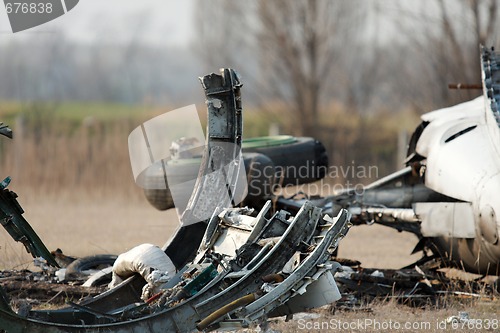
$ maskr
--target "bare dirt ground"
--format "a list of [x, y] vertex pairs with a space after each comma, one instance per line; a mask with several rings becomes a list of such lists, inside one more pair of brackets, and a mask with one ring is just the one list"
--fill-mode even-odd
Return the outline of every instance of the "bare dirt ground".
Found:
[[[38, 234], [49, 250], [62, 249], [65, 254], [79, 257], [94, 254], [119, 254], [139, 244], [150, 243], [161, 246], [165, 243], [178, 225], [178, 221], [175, 211], [161, 212], [154, 209], [144, 199], [136, 198], [129, 199], [123, 195], [105, 196], [98, 194], [94, 197], [90, 195], [80, 196], [71, 193], [47, 196], [11, 189], [17, 192], [19, 196], [18, 200], [25, 211], [24, 217]], [[22, 245], [13, 241], [3, 228], [0, 232], [0, 269], [25, 268], [31, 263], [31, 256], [27, 254]]]
[[[101, 194], [80, 196], [73, 193], [54, 195], [46, 195], [12, 189], [19, 194], [18, 200], [25, 211], [24, 217], [38, 234], [49, 250], [61, 248], [66, 255], [81, 256], [107, 253], [119, 254], [139, 244], [150, 243], [161, 246], [167, 241], [179, 224], [175, 210], [161, 212], [150, 206], [145, 199], [140, 197], [128, 198], [122, 195], [105, 196]], [[398, 268], [417, 260], [419, 255], [409, 256], [417, 240], [412, 234], [401, 233], [378, 225], [353, 227], [340, 245], [338, 256], [361, 261], [364, 267], [391, 268]], [[0, 269], [28, 268], [32, 260], [20, 243], [15, 243], [4, 229], [0, 227]]]
[[[106, 253], [119, 254], [141, 243], [151, 243], [162, 246], [178, 225], [176, 211], [161, 212], [154, 209], [141, 197], [110, 196], [96, 195], [80, 196], [70, 193], [63, 195], [49, 196], [13, 189], [20, 195], [19, 201], [26, 212], [25, 216], [50, 251], [60, 247], [67, 255], [80, 256]], [[410, 332], [437, 332], [446, 331], [468, 332], [472, 331], [499, 332], [500, 302], [497, 295], [496, 299], [486, 298], [448, 298], [438, 307], [414, 308], [399, 304], [395, 301], [377, 301], [369, 305], [370, 312], [359, 311], [337, 312], [333, 315], [330, 307], [322, 308], [311, 313], [297, 316], [292, 321], [273, 320], [270, 327], [275, 330], [286, 332], [383, 332], [387, 331]], [[409, 256], [417, 241], [413, 235], [401, 233], [379, 226], [354, 226], [340, 245], [339, 256], [361, 261], [363, 267], [398, 268], [411, 263], [418, 259], [418, 255]], [[22, 245], [14, 242], [2, 227], [0, 231], [0, 270], [13, 269], [33, 269], [31, 256], [27, 254]], [[456, 328], [443, 324], [443, 320], [452, 315], [458, 315], [459, 310], [469, 312], [470, 318], [483, 320], [475, 326], [461, 324]]]

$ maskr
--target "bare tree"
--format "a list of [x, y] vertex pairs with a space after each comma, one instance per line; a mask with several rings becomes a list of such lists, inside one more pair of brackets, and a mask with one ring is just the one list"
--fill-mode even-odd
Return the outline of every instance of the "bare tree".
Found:
[[202, 72], [214, 72], [223, 67], [232, 67], [242, 75], [245, 88], [245, 105], [262, 103], [261, 89], [259, 83], [258, 52], [256, 42], [256, 28], [257, 22], [255, 13], [256, 1], [216, 0], [198, 0], [195, 4], [194, 10], [195, 34], [192, 47], [203, 66]]
[[270, 1], [258, 0], [257, 16], [261, 26], [258, 36], [259, 47], [261, 54], [262, 74], [268, 84], [267, 89], [270, 93], [286, 102], [297, 125], [301, 135], [314, 135], [318, 124], [318, 118], [322, 96], [325, 92], [325, 85], [329, 84], [333, 66], [343, 42], [349, 41], [349, 35], [353, 30], [353, 15], [358, 14], [354, 10], [356, 4], [352, 2], [320, 0], [304, 0], [298, 1], [276, 0]]
[[[331, 78], [336, 60], [340, 55], [350, 55], [342, 49], [349, 49], [345, 45], [362, 24], [363, 6], [356, 7], [357, 2], [321, 0], [258, 0], [243, 2], [225, 0], [217, 1], [198, 1], [196, 8], [196, 19], [197, 33], [195, 45], [204, 62], [212, 67], [233, 66], [242, 73], [247, 85], [246, 94], [253, 102], [268, 111], [274, 111], [266, 106], [267, 102], [274, 101], [285, 104], [294, 122], [297, 134], [306, 135], [314, 135], [318, 124], [319, 112], [322, 103], [327, 101], [325, 97], [332, 82]], [[346, 79], [349, 75], [342, 75], [342, 80]]]
[[426, 91], [426, 103], [432, 106], [440, 106], [453, 104], [470, 99], [479, 93], [475, 91], [451, 91], [447, 88], [449, 83], [479, 84], [481, 79], [480, 66], [479, 45], [494, 46], [500, 42], [500, 16], [498, 0], [461, 0], [457, 1], [441, 0], [425, 1], [420, 11], [410, 11], [400, 7], [400, 25], [403, 29], [405, 38], [409, 41], [409, 45], [420, 57], [419, 63], [413, 63], [412, 67], [418, 67], [418, 76], [411, 79], [419, 82], [418, 88]]
[[[498, 0], [462, 0], [460, 4], [461, 8], [461, 14], [458, 20], [452, 16], [454, 16], [452, 4], [443, 0], [438, 0], [440, 14], [441, 40], [432, 40], [433, 44], [437, 46], [437, 56], [436, 74], [461, 83], [480, 83], [481, 79], [479, 49], [479, 45], [490, 46], [499, 41], [498, 34], [496, 35], [495, 27], [499, 27], [500, 22], [498, 14], [497, 4]], [[455, 101], [457, 98], [457, 93], [446, 90], [446, 84], [443, 84], [441, 88], [442, 97], [450, 101]], [[471, 98], [473, 94], [461, 94], [464, 100]]]
[[251, 42], [253, 33], [248, 21], [251, 14], [251, 4], [229, 0], [222, 0], [208, 1], [198, 0], [194, 9], [195, 26], [196, 34], [194, 40], [194, 49], [199, 55], [202, 62], [207, 66], [218, 68], [223, 66], [228, 67], [232, 66], [236, 67], [244, 65], [244, 57], [242, 54]]

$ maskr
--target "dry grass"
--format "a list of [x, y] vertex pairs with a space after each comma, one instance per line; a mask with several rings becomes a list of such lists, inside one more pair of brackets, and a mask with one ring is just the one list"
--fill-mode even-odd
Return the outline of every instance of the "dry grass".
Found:
[[98, 191], [111, 194], [120, 192], [125, 195], [133, 194], [135, 187], [132, 176], [128, 152], [127, 142], [129, 127], [126, 123], [118, 123], [111, 126], [79, 127], [72, 132], [60, 134], [57, 129], [40, 133], [36, 131], [26, 132], [28, 127], [14, 131], [14, 140], [1, 139], [0, 144], [1, 164], [3, 177], [10, 175], [16, 187], [26, 187], [32, 190], [37, 190], [46, 194], [70, 190], [74, 192], [94, 195]]
[[[500, 301], [478, 302], [473, 303], [470, 301], [458, 302], [452, 306], [438, 309], [432, 308], [423, 309], [419, 308], [412, 308], [401, 305], [394, 301], [381, 301], [370, 304], [372, 312], [337, 312], [333, 314], [325, 308], [318, 309], [309, 314], [297, 314], [294, 319], [288, 322], [281, 319], [273, 320], [271, 328], [284, 332], [404, 332], [498, 332], [498, 328], [485, 329], [486, 320], [499, 322], [498, 314], [500, 310]], [[483, 320], [481, 329], [469, 328], [466, 323], [456, 329], [444, 321], [451, 316], [457, 316], [459, 311], [464, 311], [468, 313], [470, 318]]]

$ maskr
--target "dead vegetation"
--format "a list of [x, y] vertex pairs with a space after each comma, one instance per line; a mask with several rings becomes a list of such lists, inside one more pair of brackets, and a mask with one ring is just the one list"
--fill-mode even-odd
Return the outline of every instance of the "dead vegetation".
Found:
[[[21, 189], [31, 192], [36, 191], [44, 194], [74, 192], [107, 197], [123, 196], [142, 200], [142, 192], [134, 183], [130, 166], [127, 143], [129, 132], [144, 120], [172, 109], [151, 107], [144, 110], [138, 107], [136, 112], [131, 111], [122, 119], [112, 105], [101, 107], [103, 116], [78, 116], [85, 105], [59, 105], [47, 103], [35, 103], [28, 105], [16, 104], [10, 105], [0, 102], [0, 118], [14, 130], [14, 140], [0, 140], [0, 165], [3, 176], [12, 176], [14, 191]], [[353, 114], [341, 106], [332, 104], [319, 112], [321, 125], [316, 129], [316, 136], [326, 147], [330, 160], [330, 165], [341, 168], [350, 169], [360, 166], [377, 168], [377, 172], [369, 177], [360, 177], [349, 172], [345, 175], [338, 174], [328, 182], [345, 185], [346, 181], [366, 184], [399, 168], [403, 157], [398, 155], [398, 137], [402, 134], [407, 135], [417, 123], [417, 114], [409, 111], [389, 116]], [[261, 109], [248, 109], [245, 118], [244, 138], [269, 134], [269, 123], [275, 123], [281, 128], [281, 133], [298, 134], [288, 115], [290, 110], [283, 104], [270, 104]], [[268, 108], [273, 109], [273, 113], [265, 113]]]
[[269, 327], [280, 332], [374, 332], [378, 331], [421, 332], [493, 332], [497, 329], [468, 329], [467, 325], [463, 327], [453, 328], [450, 323], [446, 323], [446, 319], [452, 316], [457, 316], [459, 312], [467, 312], [471, 318], [486, 320], [498, 320], [498, 314], [500, 310], [500, 303], [498, 299], [490, 301], [466, 300], [455, 299], [450, 301], [448, 306], [439, 308], [433, 307], [415, 308], [402, 305], [394, 299], [380, 299], [369, 304], [370, 311], [338, 311], [333, 315], [327, 306], [314, 311], [309, 314], [305, 314], [287, 322], [281, 319], [274, 319]]
[[10, 303], [16, 312], [22, 307], [27, 307], [35, 309], [46, 309], [64, 306], [66, 302], [78, 302], [87, 297], [95, 296], [103, 292], [106, 288], [105, 286], [93, 287], [83, 287], [79, 285], [57, 283], [53, 278], [41, 272], [35, 273], [28, 270], [14, 271], [0, 271], [0, 284], [3, 290], [11, 301]]

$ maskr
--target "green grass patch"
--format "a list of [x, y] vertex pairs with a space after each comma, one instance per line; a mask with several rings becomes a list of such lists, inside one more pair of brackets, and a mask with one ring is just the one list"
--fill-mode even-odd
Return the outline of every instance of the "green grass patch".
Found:
[[114, 121], [120, 119], [140, 119], [156, 115], [158, 110], [153, 107], [118, 104], [114, 103], [96, 102], [30, 102], [28, 103], [16, 101], [0, 101], [0, 119], [4, 122], [15, 120], [19, 116], [24, 116], [28, 118], [36, 118], [41, 119], [46, 118], [50, 118], [54, 120], [66, 120], [70, 122], [82, 122], [86, 119], [92, 118], [103, 122]]

